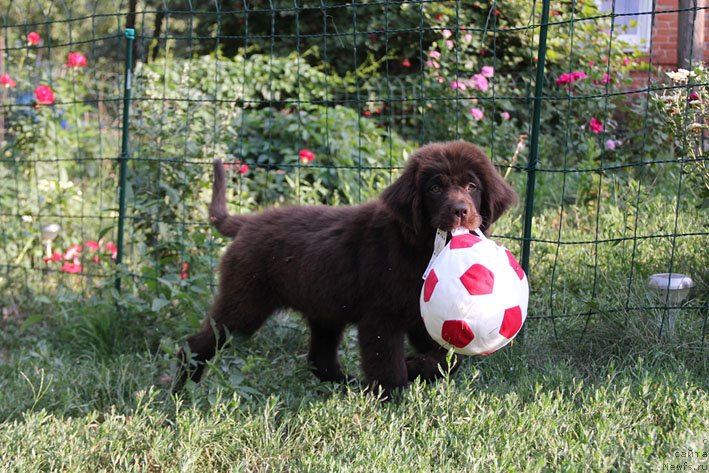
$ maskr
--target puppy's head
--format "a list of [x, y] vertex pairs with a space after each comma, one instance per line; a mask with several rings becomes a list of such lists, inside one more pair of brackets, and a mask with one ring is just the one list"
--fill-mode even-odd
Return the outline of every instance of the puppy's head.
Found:
[[429, 229], [439, 228], [447, 232], [461, 226], [472, 230], [479, 228], [486, 233], [490, 227], [517, 199], [516, 193], [501, 177], [485, 154], [478, 147], [466, 142], [433, 143], [423, 147], [410, 157], [400, 178], [383, 192], [382, 199], [385, 204], [404, 225], [409, 226], [414, 235]]

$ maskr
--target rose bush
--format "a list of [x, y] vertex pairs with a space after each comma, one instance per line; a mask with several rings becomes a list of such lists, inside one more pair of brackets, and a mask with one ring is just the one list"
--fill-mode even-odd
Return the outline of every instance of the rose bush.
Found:
[[669, 136], [672, 143], [673, 156], [682, 163], [688, 185], [683, 186], [687, 191], [695, 195], [702, 209], [709, 207], [709, 170], [706, 163], [706, 155], [704, 137], [709, 127], [709, 95], [706, 84], [709, 83], [709, 70], [703, 63], [690, 70], [683, 69], [667, 72], [673, 86], [653, 95], [653, 105], [663, 117], [663, 129]]
[[[12, 237], [3, 256], [5, 262], [76, 274], [106, 272], [87, 252], [77, 252], [72, 242], [82, 239], [88, 222], [100, 221], [100, 213], [88, 210], [100, 208], [100, 202], [108, 202], [113, 196], [113, 188], [102, 188], [95, 176], [107, 171], [104, 153], [110, 152], [112, 140], [97, 125], [96, 90], [100, 87], [79, 68], [86, 69], [92, 64], [82, 52], [69, 53], [63, 66], [53, 66], [53, 59], [61, 56], [43, 48], [44, 40], [35, 31], [24, 37], [9, 38], [17, 47], [9, 51], [4, 62], [5, 71], [0, 71], [0, 97], [3, 113], [0, 129], [0, 177], [6, 185], [0, 186], [0, 205], [14, 211], [15, 219], [7, 218], [3, 225]], [[67, 254], [55, 251], [52, 255], [44, 255], [39, 228], [49, 223], [61, 223], [62, 230], [53, 242], [55, 246], [68, 246]], [[89, 232], [105, 234], [108, 230], [104, 223]]]

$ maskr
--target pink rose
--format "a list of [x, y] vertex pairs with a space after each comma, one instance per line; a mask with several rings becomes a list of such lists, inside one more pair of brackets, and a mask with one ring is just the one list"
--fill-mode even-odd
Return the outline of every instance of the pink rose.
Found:
[[6, 87], [6, 88], [15, 87], [17, 83], [13, 80], [9, 74], [5, 73], [5, 74], [0, 75], [0, 85], [2, 85]]
[[572, 82], [573, 80], [572, 75], [569, 73], [563, 73], [555, 80], [555, 84], [558, 85], [564, 85]]
[[74, 244], [67, 250], [64, 256], [65, 261], [66, 260], [71, 260], [75, 258], [80, 255], [83, 249], [82, 245]]
[[595, 118], [596, 117], [592, 117], [589, 123], [589, 127], [592, 132], [596, 134], [598, 134], [603, 131], [603, 123]]
[[506, 111], [501, 113], [501, 117], [506, 121], [510, 119], [510, 115], [508, 111], [507, 113]]
[[27, 36], [28, 43], [30, 46], [34, 46], [39, 44], [41, 40], [41, 38], [39, 34], [33, 31], [34, 32], [30, 32]]
[[68, 68], [72, 68], [85, 67], [88, 65], [87, 58], [81, 53], [79, 52], [69, 53], [66, 65]]
[[450, 85], [453, 90], [459, 90], [463, 91], [467, 88], [464, 82], [456, 80], [455, 80], [451, 82], [451, 85]]
[[586, 78], [587, 76], [584, 72], [580, 71], [573, 71], [571, 74], [572, 82], [574, 82], [574, 81]]
[[564, 73], [559, 76], [555, 81], [555, 85], [563, 85], [567, 84], [572, 83], [578, 80], [587, 78], [587, 75], [582, 71], [574, 71], [570, 73]]
[[432, 58], [435, 59], [439, 59], [440, 57], [440, 52], [436, 50], [432, 50], [434, 51], [430, 51], [428, 55]]
[[[690, 102], [693, 101], [699, 101], [700, 99], [699, 95], [696, 91], [692, 91], [689, 96], [688, 99]], [[1, 77], [0, 79], [1, 81]]]
[[454, 42], [451, 40], [446, 40], [445, 44], [446, 44], [447, 49], [453, 49], [454, 46]]
[[452, 32], [448, 29], [444, 29], [442, 32], [442, 36], [446, 39], [450, 38], [452, 36]]
[[494, 75], [494, 68], [491, 66], [483, 66], [481, 70], [481, 74], [485, 77], [488, 78], [492, 78]]
[[481, 109], [477, 108], [471, 108], [470, 111], [471, 114], [476, 121], [480, 121], [484, 116], [484, 112]]
[[487, 78], [481, 74], [475, 74], [470, 80], [472, 87], [483, 92], [487, 92], [489, 86]]
[[406, 59], [401, 62], [402, 67], [409, 68], [411, 67], [411, 62], [407, 59]]
[[51, 87], [44, 85], [37, 87], [34, 92], [38, 104], [43, 105], [51, 105], [54, 101], [55, 97]]

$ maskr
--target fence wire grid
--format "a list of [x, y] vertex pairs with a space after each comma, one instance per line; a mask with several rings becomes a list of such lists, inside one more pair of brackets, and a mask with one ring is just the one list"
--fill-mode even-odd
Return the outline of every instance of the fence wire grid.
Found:
[[[212, 231], [206, 216], [213, 158], [223, 158], [230, 178], [230, 211], [251, 212], [273, 205], [298, 204], [350, 205], [372, 199], [395, 178], [408, 155], [427, 142], [465, 139], [482, 147], [521, 196], [520, 205], [494, 225], [493, 237], [522, 259], [531, 287], [528, 331], [570, 330], [582, 336], [608, 322], [642, 336], [673, 336], [704, 344], [707, 330], [707, 111], [709, 74], [703, 64], [709, 53], [703, 45], [709, 12], [705, 1], [401, 1], [317, 2], [270, 0], [207, 2], [168, 1], [90, 2], [6, 0], [0, 6], [0, 171], [3, 182], [0, 192], [0, 283], [3, 308], [23, 301], [64, 302], [109, 294], [168, 317], [190, 312], [200, 317], [210, 301], [218, 255], [227, 242]], [[684, 273], [695, 285], [683, 298], [647, 288], [649, 276], [659, 273]]]

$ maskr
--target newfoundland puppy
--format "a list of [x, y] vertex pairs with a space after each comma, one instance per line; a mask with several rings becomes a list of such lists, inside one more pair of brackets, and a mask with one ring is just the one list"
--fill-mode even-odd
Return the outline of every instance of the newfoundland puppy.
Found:
[[[362, 368], [367, 387], [388, 396], [389, 392], [419, 377], [428, 381], [440, 376], [439, 366], [445, 365], [447, 352], [429, 337], [418, 309], [423, 274], [432, 255], [436, 229], [450, 231], [460, 226], [485, 232], [517, 199], [515, 192], [500, 176], [484, 153], [478, 147], [466, 142], [458, 141], [425, 145], [410, 157], [400, 177], [374, 201], [350, 207], [309, 206], [277, 208], [254, 214], [230, 215], [226, 206], [224, 169], [220, 160], [215, 160], [213, 196], [209, 210], [211, 221], [222, 234], [234, 238], [220, 262], [218, 294], [200, 332], [188, 338], [189, 351], [182, 351], [174, 390], [179, 390], [188, 378], [199, 381], [206, 361], [213, 357], [227, 333], [251, 335], [278, 309], [291, 308], [303, 314], [311, 331], [308, 359], [314, 374], [322, 381], [347, 381], [337, 356], [344, 328], [349, 324], [357, 325]], [[416, 353], [406, 356], [404, 344], [406, 336]], [[453, 370], [458, 366], [455, 362], [445, 370]]]

